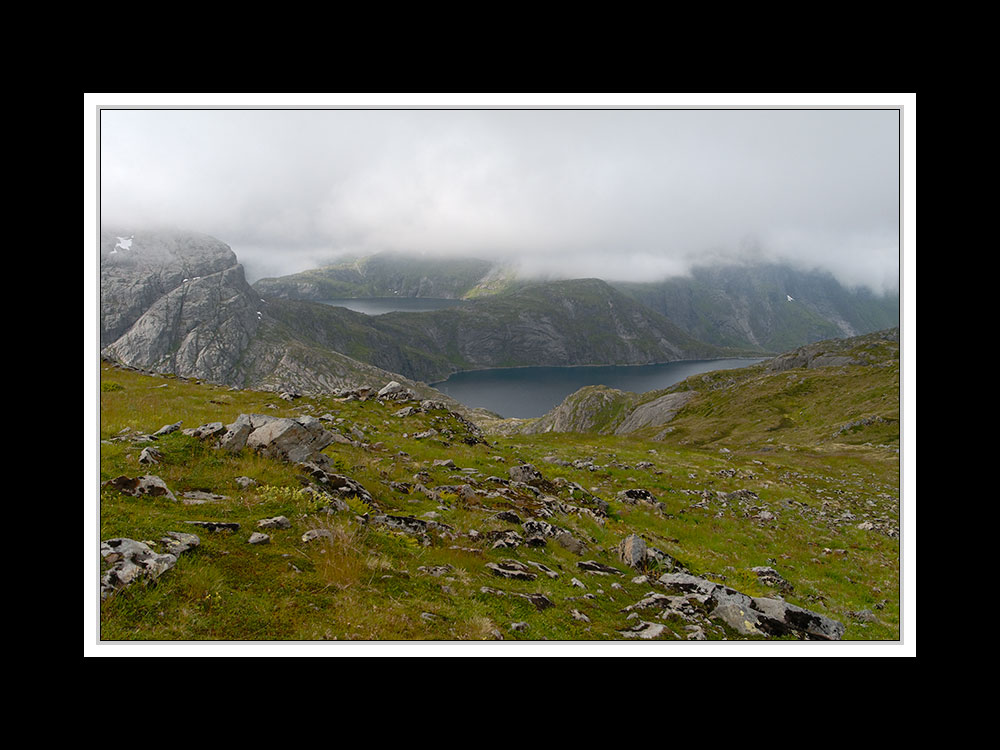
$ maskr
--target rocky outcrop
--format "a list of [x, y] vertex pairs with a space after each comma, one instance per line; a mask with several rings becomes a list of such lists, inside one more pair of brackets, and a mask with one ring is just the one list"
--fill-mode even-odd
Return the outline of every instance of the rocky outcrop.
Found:
[[562, 402], [540, 418], [524, 425], [519, 432], [526, 434], [537, 434], [551, 432], [595, 432], [601, 434], [626, 435], [646, 428], [663, 426], [670, 422], [685, 405], [697, 394], [693, 390], [664, 394], [654, 398], [640, 394], [627, 392], [601, 385], [584, 387], [566, 397]]
[[102, 233], [101, 271], [102, 355], [139, 368], [222, 382], [240, 381], [239, 364], [262, 322], [261, 303], [246, 281], [243, 271], [230, 247], [213, 238], [198, 234], [170, 232], [148, 233], [135, 233], [128, 249], [114, 246], [118, 233]]
[[166, 551], [162, 553], [155, 552], [145, 543], [126, 538], [112, 538], [101, 543], [100, 552], [103, 564], [109, 566], [101, 579], [101, 599], [105, 599], [116, 591], [138, 581], [153, 582], [177, 563], [178, 556], [200, 544], [200, 539], [196, 535], [170, 531], [160, 541]]
[[653, 606], [681, 611], [694, 605], [707, 613], [709, 619], [721, 621], [741, 635], [792, 636], [810, 640], [841, 640], [845, 629], [843, 624], [824, 615], [807, 610], [779, 599], [749, 596], [724, 585], [685, 573], [668, 573], [658, 578], [657, 583], [669, 595], [655, 594], [627, 609], [641, 609]]
[[[283, 316], [271, 312], [269, 303], [250, 287], [232, 249], [208, 235], [175, 231], [146, 232], [106, 228], [101, 234], [101, 354], [105, 360], [144, 371], [170, 374], [233, 386], [304, 393], [327, 392], [364, 385], [378, 389], [393, 380], [422, 397], [445, 398], [455, 409], [455, 403], [428, 387], [341, 353], [343, 348], [330, 347], [309, 316], [300, 315], [297, 310]], [[340, 342], [345, 346], [358, 340], [350, 336]]]

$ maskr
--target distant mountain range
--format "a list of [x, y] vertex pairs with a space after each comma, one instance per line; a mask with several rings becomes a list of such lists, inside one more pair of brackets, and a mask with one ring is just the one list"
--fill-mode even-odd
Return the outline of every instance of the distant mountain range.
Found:
[[[899, 293], [876, 295], [864, 288], [847, 288], [829, 273], [816, 270], [806, 271], [775, 263], [696, 266], [689, 275], [653, 282], [608, 282], [613, 288], [669, 320], [671, 324], [696, 340], [716, 347], [759, 353], [775, 353], [816, 341], [859, 335], [899, 325]], [[473, 259], [416, 258], [396, 253], [383, 253], [286, 276], [259, 280], [253, 285], [262, 296], [314, 301], [351, 297], [425, 297], [477, 299], [483, 297], [525, 293], [529, 288], [542, 288], [542, 296], [552, 282], [519, 278], [511, 267]]]
[[[829, 276], [777, 266], [699, 269], [690, 277], [645, 284], [611, 284], [598, 279], [539, 281], [519, 279], [508, 268], [481, 260], [420, 258], [383, 254], [249, 285], [232, 248], [207, 235], [181, 232], [151, 232], [107, 228], [101, 235], [101, 344], [103, 357], [134, 367], [243, 387], [316, 391], [384, 384], [388, 380], [433, 382], [459, 370], [534, 365], [637, 364], [779, 352], [822, 339], [854, 335], [898, 324], [898, 299], [845, 289]], [[315, 302], [322, 299], [375, 296], [466, 298], [468, 304], [438, 311], [370, 316]]]

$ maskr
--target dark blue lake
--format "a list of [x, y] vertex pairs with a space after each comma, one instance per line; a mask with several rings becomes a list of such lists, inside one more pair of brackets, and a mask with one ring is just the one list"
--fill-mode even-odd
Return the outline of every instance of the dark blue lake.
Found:
[[528, 418], [541, 416], [578, 389], [588, 385], [604, 385], [621, 390], [639, 393], [665, 388], [690, 376], [716, 370], [740, 368], [762, 361], [761, 359], [718, 359], [681, 361], [662, 364], [626, 366], [530, 367], [481, 370], [456, 373], [444, 381], [432, 384], [436, 389], [472, 408], [483, 408], [506, 417]]
[[322, 300], [323, 304], [343, 307], [372, 316], [393, 312], [423, 312], [459, 306], [464, 304], [464, 300], [456, 299], [405, 297], [389, 297], [387, 298], [357, 298]]

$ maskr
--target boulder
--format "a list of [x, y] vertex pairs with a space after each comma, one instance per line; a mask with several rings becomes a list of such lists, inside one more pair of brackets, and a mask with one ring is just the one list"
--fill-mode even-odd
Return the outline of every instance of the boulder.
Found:
[[118, 477], [103, 483], [101, 487], [110, 487], [128, 495], [136, 497], [142, 496], [163, 497], [172, 501], [178, 501], [160, 477], [153, 475], [145, 475], [133, 478], [122, 475]]
[[505, 560], [500, 563], [487, 563], [486, 566], [496, 576], [510, 579], [531, 581], [536, 579], [537, 575], [533, 573], [523, 564], [515, 560]]
[[257, 522], [257, 527], [267, 529], [286, 529], [291, 528], [291, 523], [287, 517], [283, 516], [276, 516], [274, 517], [262, 519]]
[[647, 546], [644, 539], [634, 534], [628, 536], [619, 544], [617, 549], [619, 557], [624, 563], [630, 567], [640, 570], [645, 569], [647, 562]]
[[525, 483], [531, 485], [543, 480], [542, 474], [532, 465], [526, 463], [517, 466], [511, 467], [508, 472], [511, 480]]
[[105, 599], [116, 591], [138, 580], [154, 581], [176, 564], [178, 555], [198, 545], [199, 540], [196, 535], [168, 532], [167, 536], [161, 540], [169, 550], [165, 553], [155, 553], [147, 544], [126, 538], [115, 538], [102, 541], [100, 551], [103, 561], [110, 566], [101, 579], [101, 599]]
[[325, 430], [319, 420], [311, 417], [304, 417], [299, 419], [283, 418], [275, 418], [254, 429], [246, 438], [246, 446], [259, 451], [265, 455], [296, 463], [308, 461], [314, 454], [320, 451], [333, 441], [333, 436]]

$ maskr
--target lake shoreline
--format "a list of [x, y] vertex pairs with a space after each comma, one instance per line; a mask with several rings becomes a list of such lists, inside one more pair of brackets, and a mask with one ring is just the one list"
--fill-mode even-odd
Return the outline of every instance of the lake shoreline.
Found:
[[766, 361], [769, 357], [726, 357], [631, 365], [516, 366], [500, 368], [483, 368], [452, 373], [448, 378], [427, 384], [471, 409], [481, 408], [505, 418], [531, 419], [540, 417], [559, 404], [568, 396], [584, 387], [600, 385], [625, 392], [639, 394], [668, 388], [690, 377], [719, 370], [740, 369]]

